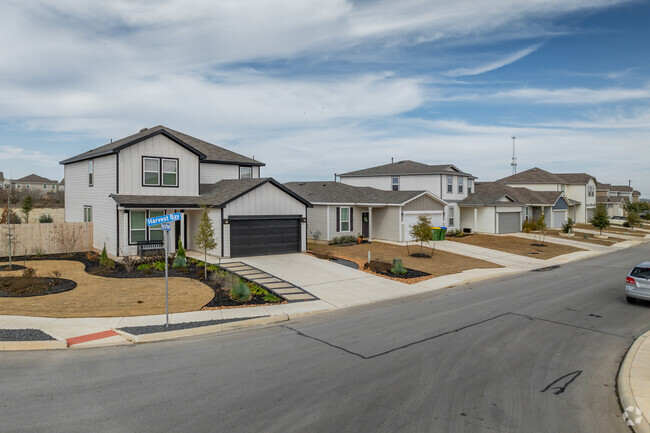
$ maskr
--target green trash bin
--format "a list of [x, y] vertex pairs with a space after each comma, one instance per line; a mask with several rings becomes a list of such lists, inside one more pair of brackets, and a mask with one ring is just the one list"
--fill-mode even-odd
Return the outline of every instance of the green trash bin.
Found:
[[440, 230], [441, 228], [440, 236], [439, 240], [444, 241], [446, 239], [445, 234], [446, 236], [447, 227], [441, 227]]
[[441, 234], [441, 228], [439, 227], [431, 227], [433, 230], [432, 239], [430, 240], [436, 241], [440, 240]]

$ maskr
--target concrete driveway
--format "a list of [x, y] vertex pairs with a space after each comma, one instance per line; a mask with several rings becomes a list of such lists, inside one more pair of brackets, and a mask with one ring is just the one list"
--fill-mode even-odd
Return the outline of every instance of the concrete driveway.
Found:
[[377, 276], [305, 254], [288, 254], [284, 255], [257, 256], [236, 259], [298, 286], [311, 293], [326, 302], [336, 307], [346, 307], [424, 292], [432, 289], [414, 285], [410, 285]]

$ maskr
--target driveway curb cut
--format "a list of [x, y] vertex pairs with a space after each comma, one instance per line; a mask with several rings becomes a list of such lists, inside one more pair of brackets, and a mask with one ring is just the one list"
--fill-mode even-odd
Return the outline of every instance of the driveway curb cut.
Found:
[[0, 351], [15, 351], [38, 350], [50, 350], [67, 349], [67, 341], [57, 340], [22, 341], [0, 341]]
[[[636, 340], [629, 349], [621, 366], [618, 377], [618, 389], [622, 410], [630, 406], [637, 408], [639, 407], [632, 391], [630, 380], [630, 375], [633, 361], [640, 347], [650, 336], [650, 331], [649, 331], [638, 338]], [[650, 433], [650, 424], [647, 418], [650, 414], [643, 414], [641, 423], [636, 425], [632, 426], [632, 430], [636, 433]]]
[[138, 335], [132, 334], [116, 329], [114, 330], [128, 340], [136, 344], [172, 340], [187, 337], [196, 336], [237, 329], [252, 326], [266, 325], [290, 320], [288, 314], [281, 314], [268, 317], [263, 317], [212, 325], [179, 330]]

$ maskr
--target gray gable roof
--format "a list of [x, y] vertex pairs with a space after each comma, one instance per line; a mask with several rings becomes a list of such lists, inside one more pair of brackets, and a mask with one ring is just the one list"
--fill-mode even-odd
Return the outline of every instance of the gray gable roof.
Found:
[[633, 192], [633, 188], [629, 186], [625, 185], [611, 185], [610, 189], [611, 191], [622, 192]]
[[180, 208], [194, 208], [206, 205], [211, 207], [222, 208], [229, 203], [257, 188], [267, 183], [272, 184], [304, 204], [308, 207], [312, 207], [311, 203], [307, 200], [284, 186], [272, 178], [257, 178], [253, 179], [242, 179], [222, 180], [214, 184], [200, 184], [200, 196], [172, 196], [132, 195], [112, 194], [111, 196], [118, 205], [127, 207], [144, 208], [158, 206]]
[[365, 176], [388, 175], [410, 175], [443, 174], [449, 174], [464, 175], [474, 178], [470, 174], [462, 172], [452, 164], [434, 165], [430, 165], [408, 160], [388, 164], [341, 174], [339, 176]]
[[499, 179], [497, 182], [506, 183], [530, 183], [528, 184], [541, 183], [568, 184], [587, 184], [591, 178], [596, 182], [596, 178], [586, 173], [552, 173], [537, 167], [535, 167], [519, 173]]
[[54, 183], [54, 184], [58, 183], [57, 181], [48, 179], [38, 175], [34, 174], [30, 174], [30, 175], [17, 179], [14, 180], [14, 182], [21, 183]]
[[223, 148], [164, 126], [160, 125], [151, 128], [146, 128], [135, 134], [104, 145], [62, 161], [61, 164], [67, 164], [106, 155], [117, 153], [122, 149], [157, 135], [161, 134], [196, 154], [202, 162], [208, 162], [230, 164], [238, 164], [256, 166], [264, 166], [265, 164]]
[[[491, 182], [489, 183], [477, 183], [475, 186], [475, 192], [471, 194], [466, 198], [459, 202], [459, 206], [501, 206], [526, 205], [553, 206], [563, 194], [561, 191], [536, 191], [521, 187], [511, 187], [499, 182]], [[566, 199], [571, 205], [580, 204], [573, 200]]]
[[[369, 187], [358, 187], [332, 181], [315, 181], [311, 182], [290, 182], [285, 184], [286, 187], [313, 203], [356, 204], [383, 204], [400, 205], [428, 192], [424, 191], [389, 191], [381, 190]], [[442, 201], [436, 197], [436, 200]]]

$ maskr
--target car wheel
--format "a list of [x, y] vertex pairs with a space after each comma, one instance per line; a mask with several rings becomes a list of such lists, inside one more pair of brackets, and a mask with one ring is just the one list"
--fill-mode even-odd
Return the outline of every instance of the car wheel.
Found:
[[636, 304], [637, 300], [636, 298], [631, 297], [627, 296], [629, 297], [626, 297], [627, 302], [631, 304]]

